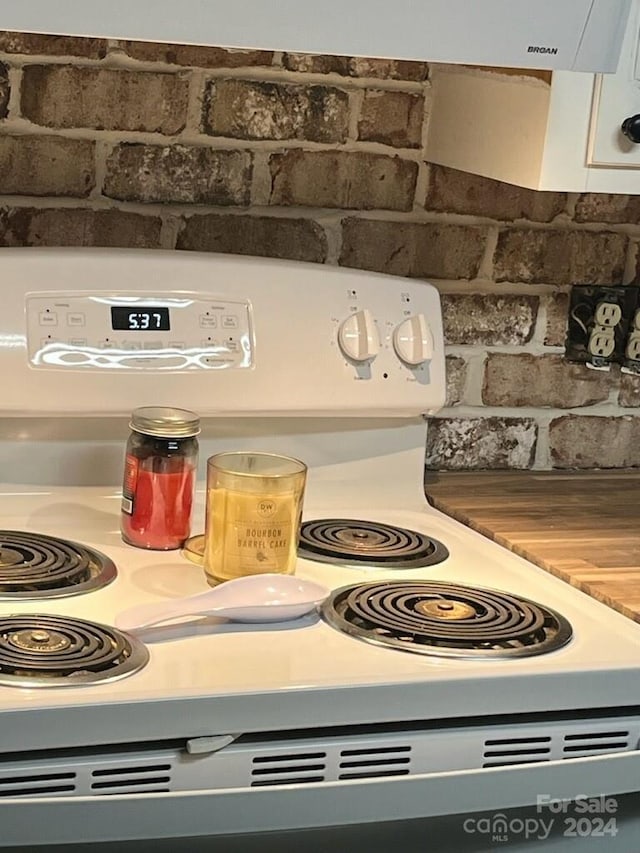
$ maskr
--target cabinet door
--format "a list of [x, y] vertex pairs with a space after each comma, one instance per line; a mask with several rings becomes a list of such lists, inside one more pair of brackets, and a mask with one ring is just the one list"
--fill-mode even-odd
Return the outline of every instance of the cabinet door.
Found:
[[[640, 2], [635, 1], [632, 16], [626, 35], [618, 72], [613, 75], [598, 75], [595, 82], [588, 152], [588, 164], [595, 166], [625, 167], [629, 169], [640, 169]], [[621, 128], [625, 124], [626, 134]]]

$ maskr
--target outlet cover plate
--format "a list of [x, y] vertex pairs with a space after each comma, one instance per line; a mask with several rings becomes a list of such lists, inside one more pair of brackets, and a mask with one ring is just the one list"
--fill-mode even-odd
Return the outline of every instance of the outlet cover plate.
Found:
[[[640, 287], [611, 285], [573, 285], [571, 292], [568, 313], [567, 333], [565, 343], [565, 358], [570, 361], [589, 363], [601, 367], [613, 362], [623, 363], [625, 359], [625, 351], [627, 339], [632, 327], [636, 309], [639, 304]], [[611, 354], [607, 357], [593, 356], [588, 349], [589, 341], [596, 325], [595, 315], [597, 307], [602, 302], [608, 302], [620, 306], [622, 313], [621, 321], [614, 327], [615, 345]]]

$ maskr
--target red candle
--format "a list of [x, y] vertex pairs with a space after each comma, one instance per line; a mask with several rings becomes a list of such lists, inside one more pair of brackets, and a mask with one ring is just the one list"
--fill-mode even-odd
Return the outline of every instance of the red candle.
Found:
[[[131, 514], [123, 513], [122, 520], [122, 533], [125, 541], [136, 546], [159, 550], [178, 549], [190, 535], [190, 522], [193, 500], [195, 473], [194, 467], [186, 460], [176, 459], [176, 463], [183, 463], [179, 469], [169, 472], [155, 472], [137, 464], [134, 496], [132, 500]], [[138, 460], [133, 457], [132, 462], [127, 458], [127, 468], [128, 472]]]
[[124, 541], [137, 547], [158, 550], [170, 550], [182, 547], [190, 532], [190, 521], [194, 491], [198, 451], [197, 434], [199, 430], [199, 419], [191, 412], [163, 407], [144, 407], [134, 411], [130, 425], [132, 430], [126, 450], [121, 517], [121, 530]]

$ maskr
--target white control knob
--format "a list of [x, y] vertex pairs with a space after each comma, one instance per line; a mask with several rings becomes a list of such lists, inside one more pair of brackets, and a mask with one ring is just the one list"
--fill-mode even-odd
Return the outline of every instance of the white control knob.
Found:
[[367, 309], [363, 309], [349, 316], [340, 326], [338, 336], [339, 345], [344, 355], [356, 362], [363, 362], [374, 359], [378, 355], [380, 348], [379, 334], [371, 312]]
[[423, 314], [417, 314], [404, 321], [394, 330], [393, 339], [394, 348], [398, 357], [407, 365], [416, 366], [430, 360], [433, 356], [434, 345], [432, 332]]

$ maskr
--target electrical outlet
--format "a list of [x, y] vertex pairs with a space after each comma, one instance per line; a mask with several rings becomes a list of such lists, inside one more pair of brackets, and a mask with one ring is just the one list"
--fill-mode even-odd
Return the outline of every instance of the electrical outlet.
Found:
[[640, 362], [640, 331], [635, 331], [628, 337], [625, 354], [627, 359]]
[[613, 328], [600, 325], [596, 325], [591, 333], [587, 348], [591, 356], [610, 359], [615, 350], [615, 333]]
[[620, 323], [622, 319], [622, 309], [620, 305], [616, 303], [607, 301], [602, 301], [597, 304], [594, 316], [594, 320], [597, 325], [610, 328], [614, 327]]
[[[636, 321], [640, 323], [640, 310], [635, 318], [636, 310], [640, 305], [638, 298], [639, 288], [630, 286], [575, 285], [571, 290], [565, 351], [565, 356], [568, 360], [582, 362], [591, 367], [607, 370], [612, 362], [624, 362], [629, 358], [627, 354], [628, 336]], [[640, 334], [640, 324], [637, 330]]]
[[[626, 373], [633, 373], [640, 374], [640, 306], [635, 311], [626, 343], [622, 371]], [[640, 290], [637, 298], [640, 305]]]

